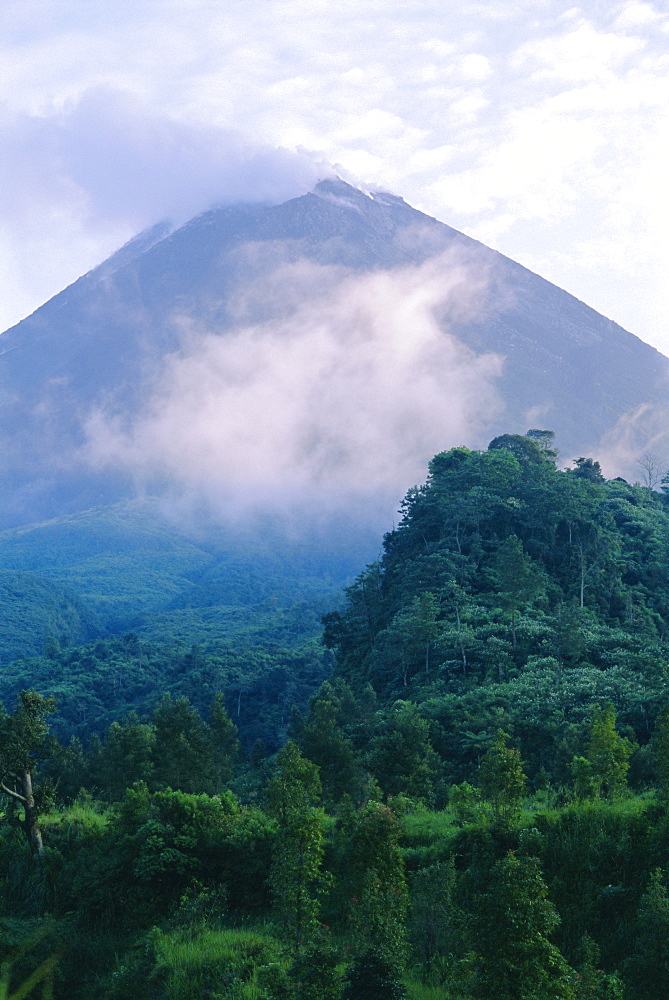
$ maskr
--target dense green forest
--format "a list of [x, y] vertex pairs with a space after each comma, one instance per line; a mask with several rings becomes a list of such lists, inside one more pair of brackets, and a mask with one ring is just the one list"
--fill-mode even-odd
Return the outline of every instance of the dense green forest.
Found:
[[[47, 638], [40, 655], [15, 658], [3, 666], [0, 753], [2, 772], [0, 927], [4, 995], [127, 999], [346, 1000], [369, 998], [544, 1000], [664, 1000], [669, 994], [669, 504], [664, 492], [603, 477], [597, 461], [583, 457], [561, 472], [548, 431], [497, 437], [483, 453], [458, 447], [433, 458], [425, 485], [409, 490], [398, 527], [384, 537], [382, 555], [347, 588], [344, 602], [324, 615], [322, 641], [316, 641], [317, 600], [254, 607], [211, 599], [211, 629], [194, 635], [191, 611], [201, 624], [207, 589], [198, 566], [198, 600], [178, 602], [184, 634], [159, 634], [160, 623], [175, 627], [171, 611], [160, 611], [151, 631], [101, 632], [76, 640], [64, 630]], [[207, 566], [225, 587], [225, 571]]]

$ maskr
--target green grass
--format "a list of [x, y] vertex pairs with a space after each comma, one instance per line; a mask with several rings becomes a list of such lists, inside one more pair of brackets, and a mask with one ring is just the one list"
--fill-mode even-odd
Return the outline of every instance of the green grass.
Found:
[[462, 828], [457, 823], [453, 811], [449, 809], [434, 812], [419, 806], [414, 808], [404, 816], [403, 822], [405, 841], [407, 845], [413, 847], [431, 844], [442, 838], [450, 838]]
[[68, 835], [81, 832], [102, 834], [108, 826], [108, 811], [104, 809], [96, 802], [89, 803], [77, 801], [71, 805], [49, 812], [40, 817], [40, 824], [45, 833], [64, 833]]
[[155, 970], [164, 985], [161, 995], [165, 1000], [190, 1000], [194, 997], [207, 995], [245, 1000], [257, 1000], [262, 996], [257, 980], [258, 967], [284, 964], [281, 945], [273, 935], [264, 931], [226, 928], [219, 929], [204, 927], [195, 933], [191, 928], [167, 933], [154, 932]]

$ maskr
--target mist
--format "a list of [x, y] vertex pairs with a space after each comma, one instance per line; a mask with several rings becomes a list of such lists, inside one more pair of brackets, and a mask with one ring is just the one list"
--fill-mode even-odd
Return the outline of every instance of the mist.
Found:
[[665, 475], [669, 466], [669, 436], [668, 425], [669, 411], [667, 406], [644, 404], [622, 415], [613, 427], [591, 451], [592, 456], [599, 460], [606, 478], [620, 476], [631, 482], [643, 482], [645, 478], [643, 467], [644, 459], [651, 457], [661, 471], [661, 475]]
[[233, 129], [189, 123], [159, 113], [128, 92], [99, 85], [86, 91], [77, 100], [35, 113], [9, 111], [0, 104], [0, 127], [3, 139], [0, 149], [0, 282], [6, 290], [0, 308], [0, 331], [5, 329], [87, 271], [144, 228], [166, 219], [177, 226], [213, 206], [238, 202], [279, 203], [310, 191], [318, 180], [331, 175], [333, 169], [310, 152], [272, 148]]
[[[453, 322], [473, 319], [492, 307], [485, 273], [449, 252], [418, 266], [362, 274], [304, 261], [283, 265], [245, 288], [230, 305], [239, 321], [231, 330], [203, 329], [187, 314], [172, 317], [181, 334], [181, 349], [168, 357], [148, 388], [146, 405], [132, 419], [100, 407], [88, 417], [85, 458], [95, 469], [130, 472], [139, 491], [166, 491], [177, 509], [203, 504], [214, 516], [227, 521], [259, 512], [319, 512], [325, 517], [346, 507], [373, 509], [386, 529], [406, 489], [425, 480], [427, 462], [435, 453], [457, 444], [481, 445], [501, 406], [494, 387], [504, 359], [494, 354], [475, 355], [449, 332]], [[248, 316], [267, 318], [249, 323]]]

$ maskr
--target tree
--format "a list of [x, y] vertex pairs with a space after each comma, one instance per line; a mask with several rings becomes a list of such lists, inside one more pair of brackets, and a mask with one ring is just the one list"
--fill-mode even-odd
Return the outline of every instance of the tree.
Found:
[[487, 1000], [545, 1000], [570, 1000], [574, 997], [573, 974], [559, 950], [549, 939], [560, 923], [559, 915], [550, 900], [537, 858], [528, 856], [519, 857], [511, 851], [505, 857], [494, 862], [492, 866], [484, 865], [474, 872], [467, 927], [474, 973], [471, 989], [472, 995]]
[[650, 491], [653, 491], [662, 480], [662, 470], [660, 462], [657, 456], [653, 452], [647, 451], [637, 461], [637, 466], [641, 469], [643, 485]]
[[386, 655], [392, 654], [399, 661], [400, 675], [404, 686], [423, 667], [427, 679], [430, 668], [430, 652], [433, 644], [439, 633], [439, 599], [431, 592], [423, 592], [412, 599], [408, 607], [403, 608], [394, 616], [385, 633], [387, 651]]
[[484, 798], [491, 806], [495, 823], [508, 826], [519, 819], [522, 801], [526, 788], [526, 779], [519, 751], [508, 746], [508, 735], [500, 729], [494, 741], [483, 757], [479, 773], [479, 784]]
[[411, 903], [411, 935], [415, 951], [419, 954], [428, 970], [436, 960], [454, 951], [454, 943], [456, 916], [457, 911], [454, 900], [454, 892], [456, 877], [454, 858], [451, 857], [448, 862], [438, 862], [416, 872], [412, 880]]
[[49, 739], [49, 728], [46, 722], [47, 716], [56, 709], [54, 698], [47, 698], [32, 690], [21, 691], [14, 714], [8, 715], [5, 711], [0, 717], [0, 790], [23, 810], [24, 818], [17, 820], [27, 838], [32, 854], [40, 857], [43, 853], [43, 843], [38, 820], [39, 815], [33, 789], [33, 773], [37, 761], [52, 751], [52, 745]]
[[268, 811], [277, 824], [274, 857], [270, 881], [284, 928], [292, 940], [295, 952], [299, 953], [315, 929], [318, 912], [317, 891], [322, 882], [321, 865], [324, 847], [324, 815], [318, 804], [321, 788], [317, 767], [301, 755], [296, 743], [289, 740], [278, 754], [276, 771], [266, 790]]
[[658, 772], [661, 795], [665, 801], [669, 800], [669, 707], [665, 707], [658, 715], [655, 728], [654, 739], [658, 764]]
[[239, 753], [239, 742], [237, 728], [231, 720], [227, 711], [223, 695], [218, 691], [214, 696], [209, 710], [208, 729], [214, 753], [214, 779], [217, 786], [222, 787], [229, 781], [232, 774], [232, 766]]
[[583, 797], [616, 797], [627, 787], [627, 774], [629, 767], [629, 758], [633, 749], [631, 742], [616, 732], [616, 713], [612, 702], [607, 702], [602, 705], [593, 705], [588, 740], [585, 755], [575, 757], [572, 763], [572, 771], [574, 775], [577, 793]]
[[522, 543], [514, 533], [507, 537], [497, 551], [494, 566], [500, 588], [500, 602], [504, 611], [511, 616], [512, 644], [516, 647], [516, 631], [515, 626], [517, 613], [521, 606], [533, 602], [545, 589], [546, 584], [544, 576], [524, 551]]
[[403, 962], [406, 940], [406, 920], [408, 909], [408, 894], [402, 852], [400, 847], [401, 829], [396, 816], [390, 807], [377, 801], [373, 801], [345, 817], [338, 835], [340, 881], [346, 895], [347, 916], [353, 947], [360, 954], [370, 947], [380, 956], [397, 966]]
[[651, 874], [647, 889], [641, 899], [636, 926], [636, 940], [634, 953], [627, 965], [628, 978], [633, 988], [633, 1000], [664, 1000], [669, 994], [669, 895], [664, 874], [661, 869], [655, 869]]
[[378, 730], [370, 742], [366, 762], [386, 794], [393, 796], [401, 794], [430, 804], [434, 797], [434, 779], [437, 773], [439, 761], [430, 742], [429, 723], [422, 717], [416, 705], [409, 701], [397, 700], [386, 716], [381, 716]]
[[299, 741], [302, 751], [308, 759], [318, 766], [325, 800], [332, 804], [337, 803], [345, 793], [356, 798], [362, 786], [361, 766], [353, 745], [338, 723], [338, 709], [337, 698], [332, 686], [326, 682], [310, 705], [309, 713], [304, 723]]
[[174, 699], [168, 692], [159, 702], [153, 714], [153, 724], [155, 728], [154, 760], [155, 780], [159, 787], [169, 787], [195, 793], [216, 790], [215, 771], [215, 750], [209, 729], [185, 696]]
[[342, 989], [341, 974], [339, 970], [340, 957], [336, 949], [332, 947], [330, 940], [315, 942], [296, 955], [288, 975], [295, 991], [290, 995], [298, 1000], [340, 1000]]
[[593, 483], [603, 483], [605, 480], [601, 470], [600, 463], [588, 457], [580, 457], [572, 460], [576, 468], [568, 471], [575, 477], [586, 480]]
[[114, 722], [109, 728], [98, 754], [98, 782], [106, 797], [111, 801], [118, 801], [122, 796], [126, 788], [138, 781], [145, 781], [150, 784], [153, 776], [154, 767], [152, 758], [155, 741], [155, 730], [152, 725], [140, 722], [137, 714], [132, 711], [122, 723]]
[[578, 969], [575, 985], [575, 1000], [624, 1000], [624, 989], [623, 984], [617, 975], [604, 972], [599, 966], [600, 950], [594, 940], [587, 935], [583, 938], [581, 950], [584, 958]]
[[370, 948], [355, 960], [349, 972], [341, 1000], [405, 1000], [406, 993], [402, 984], [398, 977], [396, 968], [385, 958]]
[[554, 443], [555, 433], [549, 430], [533, 429], [529, 429], [525, 436], [539, 445], [546, 456], [552, 459], [557, 458], [558, 453], [554, 448]]
[[533, 439], [526, 435], [504, 434], [493, 439], [488, 446], [488, 450], [504, 449], [510, 451], [522, 465], [539, 464], [551, 460], [547, 450], [543, 446], [543, 442]]

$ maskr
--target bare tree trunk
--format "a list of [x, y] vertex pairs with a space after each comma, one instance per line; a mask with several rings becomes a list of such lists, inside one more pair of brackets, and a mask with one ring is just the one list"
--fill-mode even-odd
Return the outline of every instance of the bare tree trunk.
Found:
[[34, 855], [42, 857], [44, 851], [43, 843], [38, 821], [38, 811], [35, 804], [30, 771], [26, 770], [19, 772], [18, 776], [21, 783], [24, 797], [25, 825], [25, 830], [30, 846], [31, 851]]
[[30, 771], [26, 769], [16, 770], [13, 776], [21, 791], [9, 788], [4, 781], [0, 785], [1, 790], [20, 803], [24, 810], [25, 817], [21, 824], [29, 844], [31, 853], [38, 857], [43, 856], [44, 850], [42, 838], [38, 822], [38, 812], [35, 802]]

